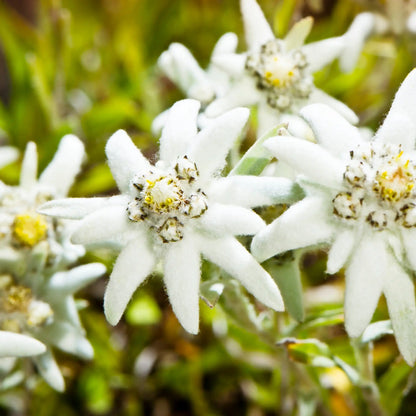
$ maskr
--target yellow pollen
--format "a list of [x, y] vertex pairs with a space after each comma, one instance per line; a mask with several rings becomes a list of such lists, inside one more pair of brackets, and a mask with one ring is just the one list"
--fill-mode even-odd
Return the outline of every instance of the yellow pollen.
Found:
[[289, 72], [288, 70], [288, 76], [292, 77], [293, 75], [294, 77], [294, 73], [291, 69]]
[[155, 185], [155, 181], [151, 181], [147, 179], [146, 181], [148, 184], [148, 188], [153, 188]]
[[29, 213], [20, 214], [15, 217], [13, 227], [13, 232], [14, 236], [21, 244], [26, 245], [30, 247], [34, 246], [46, 238], [48, 225], [44, 217], [38, 214], [27, 212]]
[[23, 312], [26, 310], [32, 298], [30, 289], [19, 285], [11, 286], [7, 291], [7, 295], [2, 300], [2, 308], [5, 312], [9, 313], [18, 312], [18, 311]]
[[265, 73], [265, 77], [267, 78], [271, 78], [273, 74], [271, 73], [273, 72], [267, 71]]
[[409, 161], [408, 159], [404, 165], [404, 168], [407, 169], [409, 165]]
[[279, 86], [280, 84], [280, 79], [277, 78], [272, 81], [272, 82], [274, 86]]
[[401, 157], [403, 155], [404, 151], [403, 150], [401, 151], [400, 152], [396, 157], [396, 161], [398, 161]]
[[152, 196], [148, 195], [145, 197], [145, 202], [149, 204], [153, 201], [153, 200]]

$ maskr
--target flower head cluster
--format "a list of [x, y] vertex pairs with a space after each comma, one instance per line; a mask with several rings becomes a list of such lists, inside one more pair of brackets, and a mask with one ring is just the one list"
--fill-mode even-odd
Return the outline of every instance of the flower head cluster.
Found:
[[416, 270], [416, 193], [414, 188], [416, 177], [415, 143], [416, 131], [414, 108], [412, 102], [416, 88], [416, 70], [408, 75], [397, 93], [389, 113], [373, 140], [367, 142], [362, 139], [358, 130], [330, 108], [318, 104], [307, 107], [301, 113], [310, 124], [319, 142], [315, 145], [296, 138], [276, 137], [268, 140], [265, 144], [275, 156], [294, 167], [300, 175], [299, 180], [307, 192], [307, 197], [293, 206], [254, 238], [252, 246], [253, 252], [261, 261], [277, 253], [296, 248], [319, 244], [330, 244], [327, 269], [329, 273], [336, 273], [341, 267], [346, 266], [345, 322], [348, 333], [352, 336], [359, 336], [370, 322], [381, 293], [385, 295], [399, 349], [410, 364], [416, 360], [416, 344], [412, 341], [416, 328], [416, 309], [413, 282], [408, 270]]
[[313, 18], [306, 18], [296, 23], [284, 39], [276, 39], [260, 8], [255, 0], [241, 0], [241, 6], [248, 50], [245, 54], [228, 53], [214, 58], [213, 62], [230, 75], [233, 81], [231, 86], [225, 95], [215, 100], [206, 109], [206, 116], [215, 116], [239, 105], [258, 107], [259, 133], [265, 132], [283, 120], [291, 119], [290, 129], [301, 121], [289, 116], [298, 114], [299, 110], [307, 104], [316, 102], [327, 103], [355, 124], [358, 120], [355, 114], [346, 106], [315, 87], [312, 74], [338, 57], [344, 69], [349, 70], [353, 68], [365, 39], [372, 30], [374, 17], [368, 13], [359, 15], [346, 33], [342, 36], [304, 45], [304, 41], [312, 28]]
[[85, 251], [82, 246], [73, 245], [69, 240], [71, 225], [68, 220], [55, 220], [37, 213], [37, 208], [43, 203], [60, 196], [65, 196], [80, 168], [84, 153], [83, 145], [76, 136], [68, 135], [63, 138], [53, 160], [37, 179], [37, 151], [34, 143], [29, 143], [24, 156], [19, 186], [8, 186], [0, 182], [0, 331], [4, 340], [10, 343], [0, 350], [2, 356], [11, 356], [32, 355], [38, 370], [50, 385], [61, 392], [64, 387], [63, 378], [52, 354], [50, 347], [54, 346], [84, 358], [91, 358], [93, 354], [92, 347], [86, 339], [84, 331], [79, 320], [73, 293], [101, 275], [105, 270], [102, 264], [92, 264], [68, 269]]
[[199, 320], [200, 255], [216, 264], [239, 281], [263, 303], [276, 310], [283, 310], [283, 303], [279, 290], [270, 276], [237, 240], [234, 235], [252, 235], [265, 226], [263, 220], [249, 208], [273, 203], [278, 189], [287, 188], [290, 181], [285, 179], [238, 176], [222, 177], [218, 176], [225, 163], [225, 157], [247, 121], [249, 113], [247, 109], [238, 108], [223, 115], [198, 132], [196, 121], [200, 104], [193, 100], [182, 100], [171, 108], [160, 141], [160, 160], [151, 166], [124, 131], [118, 131], [108, 141], [106, 151], [110, 168], [122, 194], [111, 198], [67, 199], [47, 202], [40, 212], [60, 217], [83, 218], [73, 236], [73, 241], [85, 244], [117, 240], [124, 245], [111, 274], [104, 301], [105, 314], [110, 323], [117, 324], [131, 296], [136, 289], [154, 269], [157, 263], [162, 262], [167, 292], [174, 311], [183, 327], [192, 334], [198, 332]]

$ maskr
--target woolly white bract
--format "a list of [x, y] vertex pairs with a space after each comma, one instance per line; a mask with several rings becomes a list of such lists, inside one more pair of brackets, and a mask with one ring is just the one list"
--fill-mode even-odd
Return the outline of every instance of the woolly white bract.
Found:
[[54, 220], [38, 214], [36, 210], [40, 204], [58, 196], [62, 197], [66, 195], [80, 168], [84, 153], [84, 146], [76, 136], [68, 135], [63, 138], [52, 161], [37, 180], [37, 152], [35, 143], [29, 143], [24, 156], [19, 186], [10, 186], [0, 183], [0, 232], [2, 237], [0, 243], [0, 338], [4, 344], [0, 348], [0, 355], [14, 357], [31, 355], [40, 373], [54, 389], [61, 391], [65, 388], [63, 378], [55, 361], [50, 347], [57, 347], [62, 350], [86, 358], [92, 358], [93, 352], [79, 320], [73, 293], [86, 285], [104, 273], [105, 269], [103, 265], [97, 263], [81, 266], [68, 270], [69, 266], [86, 252], [83, 247], [74, 245], [69, 241], [70, 229], [70, 222], [66, 220]]
[[312, 27], [313, 19], [309, 17], [297, 22], [284, 39], [276, 39], [260, 8], [255, 0], [240, 0], [248, 51], [242, 54], [224, 54], [213, 59], [213, 63], [230, 74], [233, 79], [231, 87], [225, 96], [218, 98], [207, 107], [206, 112], [207, 117], [219, 115], [232, 108], [240, 106], [258, 106], [259, 133], [262, 134], [282, 121], [290, 121], [289, 128], [293, 131], [300, 131], [305, 128], [296, 116], [301, 108], [309, 103], [319, 102], [328, 104], [354, 123], [358, 121], [357, 117], [347, 106], [318, 89], [314, 86], [312, 74], [340, 56], [343, 68], [349, 70], [353, 68], [366, 38], [372, 30], [374, 17], [368, 13], [357, 16], [347, 33], [342, 36], [304, 45], [304, 41]]
[[183, 100], [172, 106], [160, 140], [160, 160], [153, 166], [138, 150], [124, 131], [118, 131], [107, 141], [106, 152], [110, 168], [122, 194], [111, 198], [69, 199], [46, 203], [41, 209], [42, 213], [64, 217], [83, 218], [73, 236], [73, 242], [84, 244], [115, 240], [125, 245], [114, 266], [104, 299], [105, 314], [110, 323], [116, 324], [122, 315], [134, 291], [154, 269], [157, 262], [162, 261], [166, 289], [174, 311], [183, 327], [190, 333], [197, 333], [199, 325], [199, 291], [201, 255], [237, 279], [264, 304], [276, 310], [283, 310], [283, 302], [277, 286], [269, 275], [237, 240], [233, 235], [252, 235], [265, 226], [263, 220], [249, 208], [274, 203], [279, 190], [286, 188], [290, 182], [286, 179], [237, 176], [221, 177], [217, 176], [225, 164], [225, 158], [247, 121], [249, 110], [240, 108], [233, 110], [212, 121], [209, 126], [198, 133], [196, 122], [200, 104], [193, 100]]
[[253, 239], [252, 251], [256, 257], [262, 260], [287, 250], [319, 244], [331, 244], [327, 267], [328, 273], [336, 273], [341, 267], [346, 266], [345, 323], [349, 336], [358, 337], [369, 323], [376, 307], [381, 293], [385, 295], [394, 331], [399, 348], [407, 362], [413, 364], [416, 358], [416, 312], [413, 282], [408, 270], [416, 270], [416, 165], [415, 147], [416, 129], [415, 120], [416, 70], [406, 78], [396, 95], [390, 111], [373, 140], [367, 142], [362, 139], [357, 129], [330, 108], [319, 104], [309, 106], [302, 111], [302, 115], [310, 123], [319, 144], [313, 144], [296, 138], [276, 137], [268, 140], [265, 145], [275, 156], [294, 167], [300, 175], [299, 180], [306, 190], [307, 197], [294, 205]]

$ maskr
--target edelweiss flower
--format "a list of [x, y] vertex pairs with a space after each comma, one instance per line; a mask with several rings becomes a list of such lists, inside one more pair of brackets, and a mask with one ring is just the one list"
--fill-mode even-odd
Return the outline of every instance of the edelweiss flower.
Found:
[[37, 152], [35, 143], [28, 143], [24, 157], [21, 172], [19, 186], [8, 186], [0, 182], [0, 267], [6, 264], [9, 270], [12, 262], [15, 266], [14, 275], [24, 276], [34, 258], [41, 262], [37, 267], [47, 268], [52, 271], [57, 270], [64, 265], [74, 262], [79, 256], [84, 254], [84, 247], [71, 244], [69, 240], [70, 224], [66, 221], [56, 221], [38, 214], [36, 210], [41, 204], [53, 198], [65, 197], [76, 175], [79, 171], [84, 154], [84, 147], [81, 141], [73, 135], [67, 135], [62, 139], [54, 158], [37, 180]]
[[134, 291], [154, 269], [158, 261], [162, 262], [167, 293], [174, 311], [183, 327], [191, 333], [197, 333], [199, 324], [199, 307], [200, 255], [212, 261], [237, 279], [262, 302], [273, 309], [282, 310], [283, 304], [279, 290], [272, 279], [233, 235], [250, 235], [260, 230], [264, 225], [263, 220], [248, 207], [272, 204], [279, 198], [278, 191], [291, 186], [291, 182], [285, 179], [236, 176], [221, 178], [216, 176], [225, 163], [225, 157], [248, 119], [249, 111], [241, 108], [230, 111], [212, 122], [208, 127], [197, 133], [196, 121], [200, 104], [193, 100], [184, 100], [175, 104], [171, 110], [160, 140], [160, 160], [152, 166], [138, 150], [124, 131], [118, 131], [108, 141], [106, 151], [110, 168], [122, 194], [112, 198], [72, 199], [48, 202], [41, 209], [42, 213], [58, 216], [83, 218], [72, 240], [77, 243], [92, 243], [117, 239], [125, 244], [114, 266], [106, 292], [104, 302], [105, 315], [111, 324], [116, 324], [122, 315]]
[[7, 165], [7, 164], [11, 163], [16, 160], [18, 156], [18, 152], [15, 148], [8, 146], [3, 146], [1, 147], [0, 148], [0, 168]]
[[40, 373], [50, 386], [59, 391], [64, 391], [64, 380], [51, 350], [52, 346], [85, 359], [91, 359], [93, 355], [92, 347], [86, 338], [78, 316], [78, 309], [73, 298], [73, 294], [100, 276], [105, 272], [105, 267], [99, 263], [93, 263], [77, 267], [67, 271], [58, 272], [49, 277], [47, 273], [41, 275], [36, 272], [28, 273], [24, 279], [18, 279], [3, 269], [0, 278], [0, 340], [10, 344], [0, 346], [0, 355], [16, 357], [26, 355], [33, 355], [32, 359]]
[[[296, 24], [284, 39], [276, 39], [260, 8], [255, 0], [241, 0], [241, 7], [248, 49], [248, 53], [221, 55], [212, 61], [234, 78], [235, 82], [226, 95], [217, 99], [206, 108], [207, 117], [215, 116], [237, 106], [258, 106], [259, 131], [261, 135], [282, 121], [287, 121], [288, 116], [297, 114], [302, 107], [309, 103], [319, 102], [329, 104], [354, 124], [358, 121], [356, 115], [345, 105], [315, 87], [313, 81], [313, 74], [336, 58], [343, 55], [341, 62], [345, 69], [352, 69], [366, 37], [372, 29], [373, 16], [369, 13], [359, 15], [354, 23], [345, 35], [305, 45], [303, 44], [312, 27], [312, 18], [305, 18]], [[294, 123], [299, 123], [299, 119], [288, 118]]]
[[[208, 104], [217, 96], [223, 95], [228, 85], [228, 75], [221, 71], [215, 66], [210, 64], [206, 70], [202, 69], [191, 53], [184, 45], [178, 43], [174, 43], [169, 46], [168, 50], [162, 53], [158, 61], [158, 65], [170, 80], [180, 88], [186, 97], [195, 99], [204, 104]], [[226, 33], [220, 38], [215, 46], [211, 56], [211, 61], [222, 55], [235, 52], [237, 45], [237, 36], [233, 33]]]
[[408, 76], [397, 93], [389, 113], [373, 140], [367, 142], [362, 139], [357, 129], [330, 108], [319, 104], [309, 106], [302, 111], [302, 115], [311, 125], [319, 144], [314, 144], [296, 138], [276, 137], [268, 140], [265, 145], [277, 157], [293, 167], [305, 177], [300, 179], [306, 190], [307, 197], [294, 205], [253, 239], [252, 252], [258, 259], [262, 260], [287, 250], [319, 244], [330, 244], [327, 267], [328, 273], [336, 273], [341, 267], [346, 266], [345, 323], [349, 336], [358, 337], [369, 324], [381, 294], [385, 295], [394, 331], [400, 351], [408, 363], [414, 363], [416, 358], [416, 312], [413, 281], [409, 272], [416, 269], [416, 156], [415, 149], [416, 127], [415, 121], [416, 73], [415, 69]]
[[0, 333], [4, 340], [12, 343], [0, 349], [0, 354], [13, 356], [36, 355], [33, 359], [40, 373], [53, 388], [62, 391], [64, 387], [64, 381], [51, 352], [49, 346], [54, 346], [84, 358], [91, 358], [93, 353], [91, 345], [85, 338], [84, 331], [81, 326], [73, 297], [73, 293], [104, 273], [104, 266], [100, 264], [93, 264], [77, 267], [68, 271], [67, 267], [85, 252], [84, 247], [72, 245], [69, 240], [70, 222], [66, 220], [55, 220], [36, 213], [38, 206], [48, 200], [66, 195], [81, 165], [84, 154], [84, 147], [80, 140], [72, 135], [67, 135], [62, 140], [52, 161], [37, 180], [37, 152], [35, 143], [29, 143], [24, 156], [19, 186], [8, 186], [0, 182]]
[[[206, 70], [202, 69], [189, 50], [183, 45], [179, 43], [172, 43], [166, 51], [162, 53], [158, 60], [158, 65], [168, 78], [184, 93], [187, 98], [195, 99], [201, 102], [204, 107], [217, 97], [223, 96], [229, 87], [230, 76], [215, 65], [209, 64]], [[236, 52], [237, 42], [237, 36], [233, 33], [226, 33], [220, 38], [215, 46], [211, 56], [211, 63], [215, 58], [225, 54]], [[166, 122], [168, 111], [164, 111], [158, 116], [154, 120], [152, 124], [152, 131], [158, 136]], [[205, 125], [206, 122], [200, 114], [200, 124]]]

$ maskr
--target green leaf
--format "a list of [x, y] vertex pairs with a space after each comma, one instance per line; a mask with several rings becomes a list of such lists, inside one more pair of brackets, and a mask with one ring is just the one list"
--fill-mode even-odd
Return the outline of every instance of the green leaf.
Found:
[[280, 124], [268, 132], [256, 141], [240, 160], [238, 164], [232, 169], [229, 175], [259, 175], [273, 158], [272, 154], [262, 145], [268, 139], [274, 136], [284, 134], [285, 132], [285, 124]]
[[402, 360], [393, 363], [380, 379], [379, 387], [381, 398], [381, 402], [389, 415], [396, 415], [399, 409], [402, 399], [405, 394], [409, 375], [410, 375], [413, 369]]
[[277, 284], [281, 292], [286, 309], [292, 317], [298, 321], [303, 321], [305, 316], [304, 312], [302, 288], [301, 277], [299, 266], [300, 255], [293, 256], [290, 256], [285, 262], [285, 257], [275, 257], [265, 263], [264, 267], [267, 269]]

